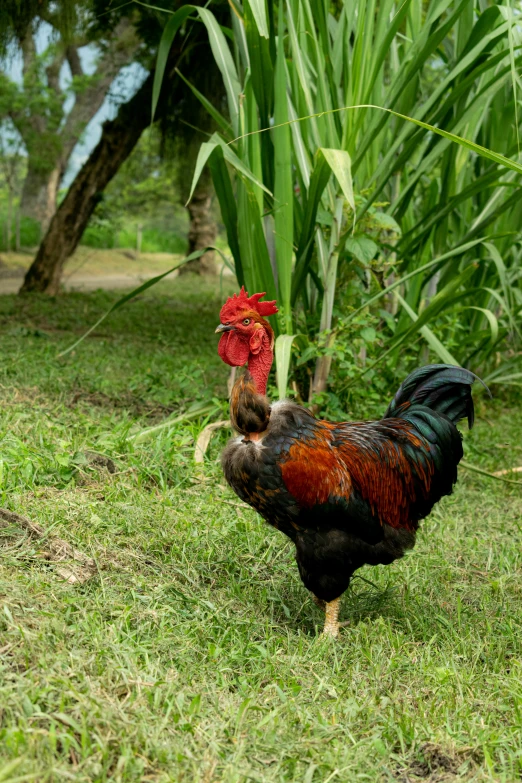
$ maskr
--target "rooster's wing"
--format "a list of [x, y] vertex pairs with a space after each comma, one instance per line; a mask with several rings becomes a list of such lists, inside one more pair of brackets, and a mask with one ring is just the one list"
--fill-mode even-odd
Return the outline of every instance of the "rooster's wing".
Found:
[[404, 411], [400, 418], [390, 418], [375, 422], [333, 423], [317, 421], [312, 433], [308, 425], [307, 437], [296, 437], [281, 456], [280, 467], [283, 483], [301, 510], [299, 524], [319, 526], [338, 526], [370, 543], [375, 543], [382, 535], [382, 524], [413, 531], [443, 495], [450, 494], [457, 477], [457, 465], [462, 456], [461, 438], [454, 424], [445, 417], [421, 406]]

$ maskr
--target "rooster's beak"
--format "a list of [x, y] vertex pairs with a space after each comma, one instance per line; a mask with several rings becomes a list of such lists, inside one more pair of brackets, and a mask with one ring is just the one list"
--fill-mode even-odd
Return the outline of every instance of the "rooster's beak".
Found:
[[236, 328], [232, 325], [228, 324], [221, 324], [216, 328], [215, 333], [218, 333], [230, 331], [235, 329]]

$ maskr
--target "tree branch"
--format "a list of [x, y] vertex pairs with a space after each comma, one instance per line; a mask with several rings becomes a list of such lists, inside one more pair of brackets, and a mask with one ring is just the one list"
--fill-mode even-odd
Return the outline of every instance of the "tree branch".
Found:
[[29, 75], [32, 69], [34, 69], [37, 53], [30, 25], [26, 31], [24, 37], [20, 39], [20, 46], [22, 51], [23, 61], [22, 71], [24, 82]]
[[65, 53], [62, 51], [58, 51], [52, 61], [46, 69], [48, 85], [56, 94], [60, 94], [62, 91], [59, 83], [59, 79], [61, 68], [65, 59]]
[[[23, 62], [22, 70], [24, 90], [30, 93], [31, 89], [34, 91], [34, 83], [37, 77], [37, 54], [31, 26], [28, 26], [24, 37], [20, 39], [20, 47], [22, 52]], [[11, 119], [24, 139], [27, 147], [28, 139], [32, 132], [33, 134], [42, 135], [46, 132], [47, 126], [46, 118], [44, 114], [31, 114], [29, 117], [25, 111], [19, 111], [13, 110], [9, 112]]]
[[84, 75], [84, 71], [83, 70], [78, 52], [78, 49], [76, 45], [69, 45], [66, 50], [66, 57], [70, 67], [71, 71], [73, 77], [80, 77]]
[[[131, 23], [126, 19], [122, 19], [114, 30], [114, 36], [99, 61], [96, 73], [91, 79], [91, 83], [82, 91], [77, 92], [75, 103], [67, 118], [61, 134], [63, 140], [62, 147], [61, 166], [64, 171], [71, 153], [86, 126], [102, 105], [112, 82], [122, 68], [131, 62], [139, 46], [139, 42]], [[73, 77], [83, 75], [78, 53], [75, 47], [70, 46], [67, 50], [67, 57]]]

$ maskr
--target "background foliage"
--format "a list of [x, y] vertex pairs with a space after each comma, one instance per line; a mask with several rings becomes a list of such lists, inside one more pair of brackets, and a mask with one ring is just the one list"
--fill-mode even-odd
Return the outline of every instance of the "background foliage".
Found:
[[282, 394], [285, 390], [292, 334], [298, 350], [293, 379], [294, 394], [306, 400], [324, 392], [333, 354], [340, 351], [337, 373], [346, 390], [364, 375], [370, 382], [375, 364], [386, 357], [388, 370], [395, 373], [403, 355], [467, 365], [485, 375], [491, 384], [520, 383], [520, 370], [520, 197], [518, 156], [518, 90], [519, 34], [509, 5], [438, 1], [326, 3], [322, 0], [271, 2], [249, 0], [234, 6], [230, 29], [222, 29], [209, 11], [185, 7], [184, 18], [170, 17], [160, 48], [158, 65], [190, 12], [204, 24], [228, 96], [228, 115], [211, 110], [220, 130], [202, 145], [193, 182], [209, 164], [239, 282], [277, 297], [280, 302], [278, 367]]

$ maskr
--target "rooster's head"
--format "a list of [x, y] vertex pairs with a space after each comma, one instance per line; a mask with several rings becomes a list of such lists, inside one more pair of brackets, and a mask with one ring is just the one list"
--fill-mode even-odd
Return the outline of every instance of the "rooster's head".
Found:
[[[266, 387], [266, 380], [273, 358], [274, 333], [269, 323], [265, 318], [278, 312], [275, 301], [259, 302], [266, 293], [258, 293], [249, 297], [243, 286], [239, 294], [235, 294], [226, 301], [221, 310], [220, 317], [221, 322], [215, 331], [222, 334], [218, 348], [218, 352], [222, 360], [230, 366], [242, 366], [248, 363], [251, 373], [255, 380], [259, 391], [264, 392], [260, 387]], [[261, 377], [255, 378], [258, 369], [263, 370], [264, 384], [260, 383]]]

